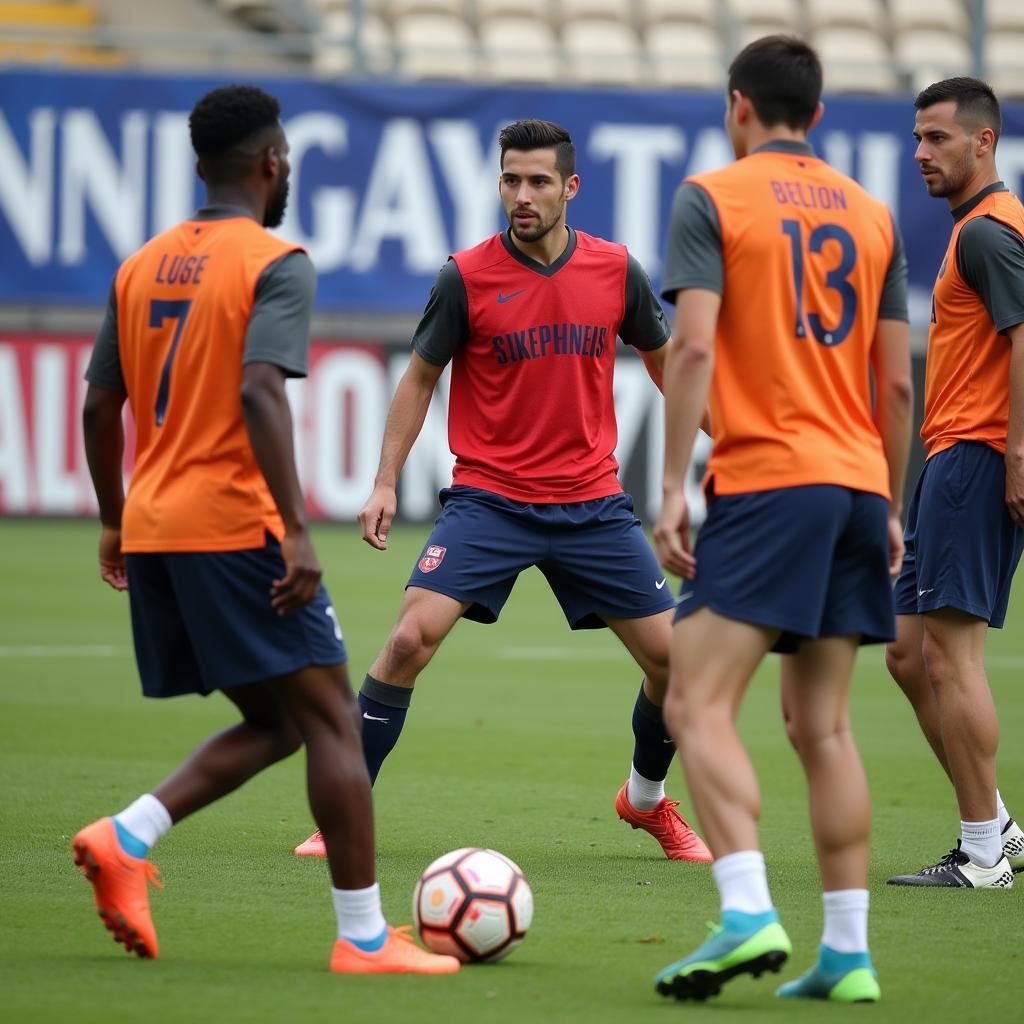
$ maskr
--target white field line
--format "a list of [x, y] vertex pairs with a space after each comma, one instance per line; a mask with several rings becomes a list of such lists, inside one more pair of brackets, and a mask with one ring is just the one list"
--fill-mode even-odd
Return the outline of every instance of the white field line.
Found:
[[0, 658], [106, 658], [117, 657], [129, 654], [131, 649], [125, 646], [111, 645], [12, 645], [10, 646], [0, 646]]

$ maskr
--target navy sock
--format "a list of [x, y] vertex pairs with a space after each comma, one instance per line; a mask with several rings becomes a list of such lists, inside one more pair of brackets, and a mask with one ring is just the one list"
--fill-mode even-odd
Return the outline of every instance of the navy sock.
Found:
[[667, 777], [670, 765], [675, 752], [675, 746], [664, 725], [661, 707], [653, 704], [646, 696], [642, 686], [633, 709], [632, 726], [635, 739], [633, 759], [633, 767], [639, 775], [651, 781], [660, 782]]
[[362, 717], [362, 739], [366, 763], [372, 785], [375, 781], [383, 762], [393, 749], [402, 731], [412, 696], [412, 689], [388, 684], [367, 675], [358, 696]]

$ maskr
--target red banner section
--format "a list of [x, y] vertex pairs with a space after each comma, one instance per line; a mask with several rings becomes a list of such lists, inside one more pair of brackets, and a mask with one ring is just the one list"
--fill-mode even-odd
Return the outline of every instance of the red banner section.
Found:
[[[54, 335], [0, 336], [0, 515], [92, 515], [95, 504], [84, 456], [80, 420], [91, 337]], [[387, 411], [397, 383], [408, 362], [408, 351], [369, 341], [319, 341], [312, 343], [308, 378], [288, 381], [288, 392], [294, 415], [297, 461], [310, 512], [313, 517], [351, 522], [372, 490]], [[660, 500], [662, 405], [641, 361], [623, 354], [615, 370], [615, 396], [619, 441], [616, 453], [623, 482], [632, 489], [640, 516], [650, 520]], [[453, 458], [448, 448], [446, 427], [448, 372], [442, 377], [418, 439], [403, 469], [399, 498], [399, 517], [406, 521], [430, 520], [437, 514], [437, 491], [450, 483]], [[688, 489], [694, 521], [702, 520], [704, 508], [699, 482], [707, 441], [700, 441]], [[132, 434], [130, 416], [126, 415], [129, 437], [126, 473], [131, 469]]]

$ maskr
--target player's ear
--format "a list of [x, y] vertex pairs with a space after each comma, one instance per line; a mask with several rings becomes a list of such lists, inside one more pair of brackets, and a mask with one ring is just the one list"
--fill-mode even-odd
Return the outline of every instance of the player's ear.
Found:
[[566, 201], [571, 200], [578, 193], [580, 185], [580, 177], [576, 174], [572, 174], [566, 179], [564, 187], [564, 197]]
[[198, 176], [202, 181], [206, 182], [206, 176], [201, 161], [197, 160], [196, 165], [196, 172]]
[[816, 110], [807, 128], [808, 133], [816, 127], [820, 121], [825, 111], [825, 104], [820, 100], [817, 105]]
[[279, 173], [280, 167], [280, 156], [276, 145], [268, 145], [260, 154], [259, 161], [262, 173], [265, 178], [274, 178]]
[[989, 126], [981, 130], [977, 135], [975, 141], [975, 152], [978, 157], [984, 156], [991, 152], [995, 147], [995, 133]]

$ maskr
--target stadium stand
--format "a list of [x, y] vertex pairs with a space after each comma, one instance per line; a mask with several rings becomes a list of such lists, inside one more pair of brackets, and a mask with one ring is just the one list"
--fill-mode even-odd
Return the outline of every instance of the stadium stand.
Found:
[[[309, 67], [323, 76], [371, 77], [395, 74], [406, 79], [475, 80], [546, 83], [562, 79], [583, 85], [619, 85], [716, 88], [723, 84], [727, 56], [752, 39], [769, 32], [790, 31], [814, 40], [822, 52], [830, 91], [877, 94], [899, 88], [914, 89], [936, 77], [973, 71], [971, 0], [279, 0], [54, 0], [0, 4], [0, 59], [110, 64], [137, 62], [136, 35], [174, 30], [164, 53], [147, 52], [144, 63], [160, 66], [241, 63], [246, 49], [256, 52], [259, 63]], [[1024, 96], [1024, 73], [1020, 69], [1024, 38], [1024, 0], [985, 0], [988, 34], [984, 50], [994, 82], [1007, 97]], [[202, 40], [202, 46], [184, 45], [188, 38]]]

